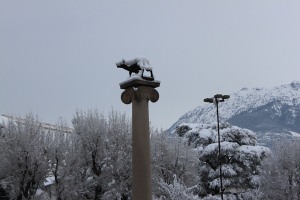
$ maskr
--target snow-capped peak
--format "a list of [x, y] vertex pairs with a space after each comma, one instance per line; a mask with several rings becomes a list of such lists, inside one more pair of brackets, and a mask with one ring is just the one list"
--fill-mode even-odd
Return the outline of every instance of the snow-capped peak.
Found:
[[[300, 104], [300, 81], [293, 81], [292, 83], [271, 88], [244, 88], [230, 95], [230, 99], [226, 100], [219, 104], [219, 113], [221, 121], [226, 121], [232, 117], [237, 115], [243, 112], [250, 112], [255, 109], [268, 104], [277, 102], [281, 105], [285, 105], [289, 106], [296, 107]], [[210, 123], [216, 121], [216, 110], [214, 105], [210, 104], [205, 104], [194, 109], [188, 112], [179, 119], [169, 130], [172, 130], [182, 123]]]

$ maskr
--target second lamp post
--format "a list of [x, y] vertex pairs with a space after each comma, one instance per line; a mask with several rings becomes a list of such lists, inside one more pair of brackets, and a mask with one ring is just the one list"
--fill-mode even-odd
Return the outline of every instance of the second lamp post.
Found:
[[228, 95], [217, 94], [213, 96], [215, 97], [210, 98], [206, 98], [205, 97], [204, 102], [210, 103], [214, 103], [216, 105], [217, 111], [217, 123], [218, 141], [218, 157], [219, 167], [220, 185], [220, 189], [221, 199], [223, 200], [223, 189], [222, 174], [221, 157], [221, 153], [220, 136], [219, 120], [219, 116], [218, 103], [220, 102], [224, 102], [224, 100], [230, 98], [230, 96]]

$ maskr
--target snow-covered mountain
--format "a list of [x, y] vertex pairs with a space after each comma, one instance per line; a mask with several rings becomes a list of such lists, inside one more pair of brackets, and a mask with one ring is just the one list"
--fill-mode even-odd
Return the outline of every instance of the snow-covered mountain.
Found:
[[[283, 136], [286, 137], [300, 137], [300, 127], [300, 81], [293, 81], [292, 83], [271, 88], [244, 88], [230, 95], [230, 99], [224, 101], [219, 103], [219, 109], [220, 121], [226, 121], [232, 124], [240, 127], [249, 129], [257, 133], [260, 139], [272, 139]], [[190, 111], [185, 114], [175, 123], [171, 127], [169, 131], [173, 130], [182, 123], [210, 123], [216, 121], [216, 109], [214, 104], [206, 104]]]

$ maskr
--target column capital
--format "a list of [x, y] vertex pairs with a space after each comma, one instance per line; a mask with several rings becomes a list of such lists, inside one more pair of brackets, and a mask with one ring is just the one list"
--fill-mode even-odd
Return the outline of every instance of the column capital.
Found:
[[149, 101], [154, 102], [158, 101], [159, 97], [159, 94], [157, 90], [151, 87], [150, 87], [141, 86], [136, 88], [130, 87], [132, 88], [127, 88], [121, 95], [121, 99], [124, 104], [130, 104], [133, 100], [138, 101], [147, 100], [145, 101], [151, 100]]

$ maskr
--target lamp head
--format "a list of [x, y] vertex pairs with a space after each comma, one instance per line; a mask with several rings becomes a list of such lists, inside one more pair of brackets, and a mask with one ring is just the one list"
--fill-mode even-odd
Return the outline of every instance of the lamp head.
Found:
[[229, 99], [230, 97], [230, 95], [224, 95], [223, 94], [222, 99]]
[[205, 97], [204, 102], [210, 103], [213, 103], [213, 99], [211, 98], [206, 98]]
[[215, 97], [213, 98], [222, 98], [222, 94], [217, 94], [213, 96]]

